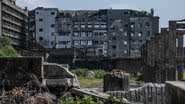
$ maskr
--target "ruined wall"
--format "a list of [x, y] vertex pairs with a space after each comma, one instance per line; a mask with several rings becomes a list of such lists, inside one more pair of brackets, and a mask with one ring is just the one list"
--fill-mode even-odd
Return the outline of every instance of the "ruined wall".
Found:
[[185, 82], [182, 82], [178, 81], [176, 82], [166, 82], [166, 104], [185, 104], [185, 98], [184, 100], [185, 94]]
[[5, 75], [5, 79], [6, 79], [10, 81], [10, 85], [13, 87], [14, 86], [18, 86], [23, 84], [33, 79], [33, 74], [39, 79], [41, 80], [41, 75], [42, 63], [42, 59], [43, 61], [42, 57], [1, 57], [0, 60], [0, 71], [1, 81], [3, 80], [2, 75]]
[[111, 91], [128, 91], [129, 89], [129, 84], [130, 86], [129, 81], [129, 74], [121, 73], [109, 73], [111, 74], [106, 74], [104, 77], [104, 92]]

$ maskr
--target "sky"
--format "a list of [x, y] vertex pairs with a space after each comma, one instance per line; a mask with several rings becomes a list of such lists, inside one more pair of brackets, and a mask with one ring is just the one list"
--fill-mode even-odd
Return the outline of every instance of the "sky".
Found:
[[160, 27], [164, 27], [168, 26], [168, 21], [171, 20], [177, 19], [181, 19], [185, 18], [185, 0], [17, 0], [17, 4], [22, 7], [27, 7], [31, 10], [39, 6], [40, 7], [49, 7], [63, 9], [70, 9], [74, 10], [79, 9], [111, 9], [109, 8], [118, 9], [128, 9], [143, 10], [150, 11], [151, 8], [154, 8], [155, 12], [155, 15], [160, 17]]

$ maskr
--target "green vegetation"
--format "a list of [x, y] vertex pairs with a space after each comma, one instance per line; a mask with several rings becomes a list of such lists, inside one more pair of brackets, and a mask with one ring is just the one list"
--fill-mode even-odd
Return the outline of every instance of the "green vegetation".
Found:
[[183, 73], [183, 80], [185, 80], [185, 70]]
[[94, 72], [96, 80], [97, 79], [103, 79], [104, 75], [105, 75], [105, 71], [100, 69], [93, 70], [85, 69], [77, 69], [73, 70], [70, 70], [71, 72], [75, 74], [79, 77], [86, 77], [87, 73], [90, 71]]
[[134, 74], [130, 74], [130, 84], [133, 85], [143, 84], [144, 82], [144, 77], [142, 73], [138, 73]]
[[[58, 104], [104, 104], [105, 102], [105, 101], [93, 99], [91, 96], [86, 96], [82, 97], [81, 98], [79, 97], [74, 97], [76, 98], [72, 97], [67, 97], [63, 98], [63, 97], [58, 100]], [[116, 97], [112, 97], [112, 96], [108, 99], [110, 99], [109, 102], [111, 104], [125, 104], [125, 101], [123, 100], [117, 99]]]
[[99, 88], [103, 87], [103, 79], [89, 78], [82, 77], [78, 77], [78, 79], [80, 82], [80, 86], [83, 88]]
[[0, 36], [0, 57], [14, 57], [18, 55], [16, 51], [11, 45], [11, 40], [9, 38], [2, 36]]
[[104, 104], [103, 101], [99, 100], [96, 100], [89, 96], [85, 96], [81, 98], [78, 97], [74, 98], [73, 97], [61, 98], [59, 99], [58, 104]]
[[[78, 80], [80, 81], [80, 84], [82, 88], [99, 88], [103, 87], [103, 78], [105, 73], [104, 70], [100, 70], [99, 68], [99, 70], [95, 70], [81, 69], [75, 69], [77, 70], [72, 70], [70, 71], [78, 76]], [[91, 71], [95, 73], [95, 78], [86, 78], [86, 74], [90, 71]]]

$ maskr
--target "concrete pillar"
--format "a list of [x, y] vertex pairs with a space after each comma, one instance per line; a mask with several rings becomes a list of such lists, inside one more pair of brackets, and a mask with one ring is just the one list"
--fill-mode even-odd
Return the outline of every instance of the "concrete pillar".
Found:
[[114, 74], [116, 73], [108, 73], [110, 74], [106, 74], [104, 77], [104, 92], [111, 91], [128, 91], [129, 89], [129, 74], [118, 73]]

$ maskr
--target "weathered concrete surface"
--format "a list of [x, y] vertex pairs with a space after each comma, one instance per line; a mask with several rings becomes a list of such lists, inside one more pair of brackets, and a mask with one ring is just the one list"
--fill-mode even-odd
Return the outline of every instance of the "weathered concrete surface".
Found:
[[[33, 75], [36, 76], [41, 82], [41, 74], [42, 64], [43, 58], [41, 57], [1, 57], [0, 60], [0, 72], [1, 80], [5, 79], [9, 81], [9, 85], [12, 87], [19, 86], [29, 81], [34, 79], [33, 76]], [[5, 76], [4, 77], [4, 78], [1, 77]]]
[[185, 82], [179, 81], [168, 82], [170, 81], [166, 82], [166, 104], [185, 104]]
[[129, 74], [121, 73], [109, 73], [105, 75], [104, 78], [104, 92], [111, 91], [128, 91], [129, 89]]
[[42, 84], [43, 82], [43, 85], [48, 87], [49, 88], [51, 92], [55, 93], [55, 94], [60, 96], [61, 95], [66, 91], [71, 88], [80, 88], [80, 85], [78, 80], [77, 79], [76, 75], [73, 74], [66, 68], [61, 65], [53, 63], [45, 63], [43, 64], [42, 77], [44, 78]]
[[137, 102], [137, 103], [139, 102], [145, 104], [165, 104], [165, 84], [149, 83], [145, 84], [144, 86], [136, 88], [130, 88], [130, 90], [128, 91], [110, 91], [106, 92], [106, 93], [119, 98], [125, 98], [132, 104], [132, 102]]

